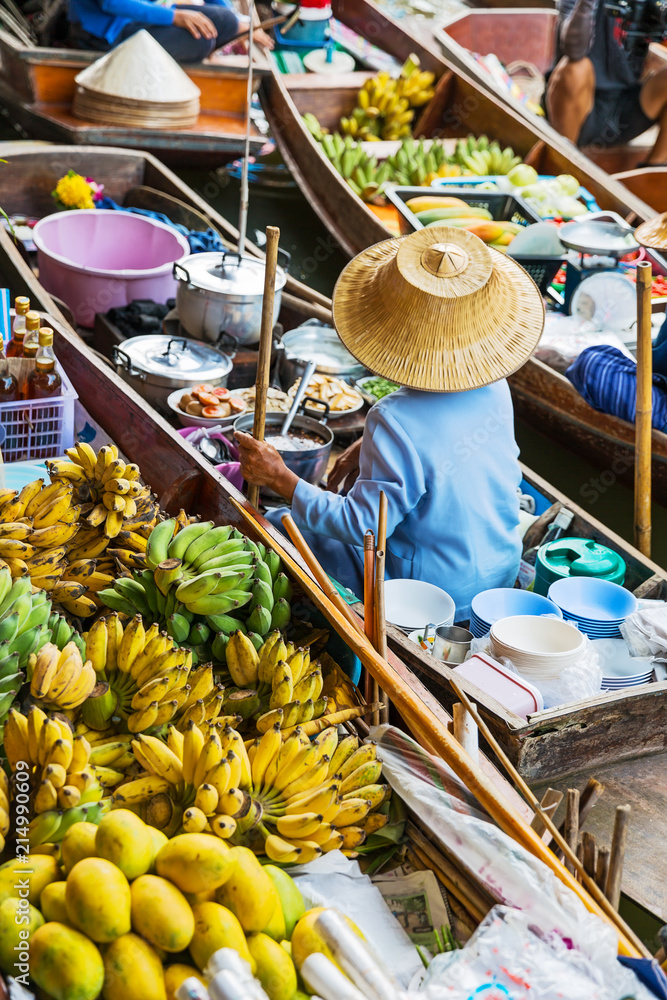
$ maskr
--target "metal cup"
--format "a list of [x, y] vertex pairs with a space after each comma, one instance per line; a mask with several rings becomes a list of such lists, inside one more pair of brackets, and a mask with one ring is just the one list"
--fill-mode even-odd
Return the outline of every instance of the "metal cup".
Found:
[[428, 642], [432, 630], [434, 635], [434, 640], [431, 651], [432, 655], [437, 659], [450, 664], [459, 664], [463, 662], [470, 649], [471, 643], [474, 637], [470, 631], [461, 627], [444, 625], [436, 626], [430, 622], [424, 629], [424, 641]]

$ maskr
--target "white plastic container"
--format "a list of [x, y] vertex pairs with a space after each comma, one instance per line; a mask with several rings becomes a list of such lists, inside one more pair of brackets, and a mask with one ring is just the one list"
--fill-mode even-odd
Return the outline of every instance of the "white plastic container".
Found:
[[543, 710], [544, 704], [541, 693], [530, 682], [514, 673], [490, 656], [482, 653], [477, 653], [470, 657], [462, 664], [454, 668], [456, 673], [463, 676], [517, 715], [525, 719], [531, 714]]

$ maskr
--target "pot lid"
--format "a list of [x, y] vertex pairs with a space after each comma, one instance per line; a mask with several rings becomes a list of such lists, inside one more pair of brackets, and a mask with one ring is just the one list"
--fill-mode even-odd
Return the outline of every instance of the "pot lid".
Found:
[[173, 338], [167, 335], [143, 335], [126, 340], [120, 347], [121, 351], [130, 357], [133, 367], [151, 375], [183, 381], [204, 381], [224, 377], [231, 369], [232, 363], [229, 357], [203, 342], [182, 338]]
[[359, 370], [363, 368], [344, 346], [334, 327], [310, 321], [284, 334], [282, 340], [287, 354], [306, 362], [316, 360], [316, 369], [319, 373], [334, 375]]
[[[181, 272], [186, 272], [192, 285], [203, 290], [219, 294], [239, 296], [263, 296], [265, 273], [265, 265], [263, 261], [247, 254], [208, 252], [191, 255], [180, 262], [176, 276], [179, 277]], [[275, 291], [280, 291], [286, 283], [286, 275], [282, 267], [277, 267]]]

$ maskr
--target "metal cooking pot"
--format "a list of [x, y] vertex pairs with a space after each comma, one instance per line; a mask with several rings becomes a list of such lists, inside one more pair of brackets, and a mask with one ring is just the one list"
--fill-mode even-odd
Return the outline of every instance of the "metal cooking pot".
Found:
[[[278, 450], [289, 469], [310, 484], [318, 485], [326, 470], [334, 438], [332, 431], [323, 421], [299, 414], [293, 420], [291, 431], [302, 430], [311, 432], [322, 438], [324, 443], [319, 447], [301, 451], [284, 451]], [[286, 413], [270, 413], [266, 413], [265, 436], [280, 433]], [[238, 416], [234, 424], [234, 431], [252, 433], [254, 420], [254, 412]], [[263, 486], [262, 493], [271, 496], [276, 496], [275, 492]]]
[[323, 324], [315, 319], [310, 319], [298, 327], [284, 334], [277, 348], [281, 351], [280, 364], [280, 380], [286, 391], [302, 376], [309, 360], [317, 361], [316, 371], [321, 374], [336, 376], [344, 379], [361, 377], [366, 374], [366, 369], [356, 361], [343, 344], [334, 328]]
[[[176, 306], [181, 324], [191, 336], [216, 343], [223, 332], [231, 334], [240, 345], [251, 345], [259, 342], [260, 334], [265, 272], [264, 262], [249, 255], [223, 251], [193, 254], [174, 264], [173, 273], [177, 281]], [[276, 271], [275, 295], [273, 321], [274, 326], [279, 313], [283, 288], [286, 282], [286, 271], [279, 266]]]
[[113, 347], [113, 357], [117, 373], [151, 404], [168, 412], [166, 401], [168, 394], [178, 388], [189, 388], [201, 383], [208, 383], [215, 386], [225, 386], [233, 365], [231, 357], [206, 344], [184, 338], [173, 338], [167, 335], [144, 335], [127, 339], [122, 345]]

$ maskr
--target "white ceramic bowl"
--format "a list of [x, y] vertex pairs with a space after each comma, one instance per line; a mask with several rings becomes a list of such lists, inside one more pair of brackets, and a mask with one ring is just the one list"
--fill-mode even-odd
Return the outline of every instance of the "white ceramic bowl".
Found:
[[422, 630], [428, 623], [449, 625], [454, 622], [455, 606], [454, 601], [448, 593], [434, 585], [423, 581], [408, 579], [388, 580], [385, 585], [385, 613], [387, 621], [406, 631]]
[[586, 639], [573, 625], [557, 618], [526, 616], [513, 616], [494, 623], [490, 635], [492, 648], [496, 656], [506, 656], [523, 675], [546, 678], [557, 676], [580, 656]]
[[167, 398], [167, 402], [170, 408], [177, 416], [180, 422], [183, 427], [203, 427], [208, 428], [220, 426], [221, 431], [231, 430], [235, 421], [240, 414], [236, 412], [227, 418], [208, 418], [200, 417], [188, 414], [179, 408], [179, 402], [182, 396], [190, 392], [192, 390], [180, 388], [170, 393]]

